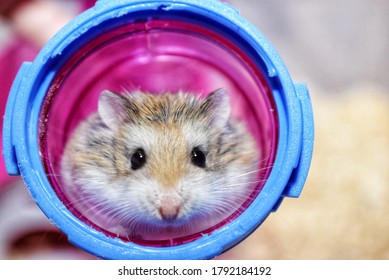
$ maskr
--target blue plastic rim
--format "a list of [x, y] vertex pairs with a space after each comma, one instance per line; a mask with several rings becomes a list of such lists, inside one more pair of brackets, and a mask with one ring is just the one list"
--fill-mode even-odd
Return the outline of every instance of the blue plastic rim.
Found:
[[[56, 226], [64, 232], [73, 244], [99, 257], [107, 259], [209, 259], [219, 255], [239, 243], [252, 233], [281, 202], [284, 197], [298, 197], [302, 190], [309, 170], [313, 149], [314, 134], [313, 115], [309, 95], [305, 85], [294, 83], [280, 57], [271, 45], [256, 28], [239, 15], [236, 10], [224, 3], [213, 0], [174, 0], [166, 1], [144, 0], [123, 0], [119, 1], [101, 0], [94, 7], [77, 17], [59, 32], [42, 50], [32, 63], [27, 62], [23, 64], [14, 82], [9, 98], [4, 119], [3, 138], [3, 153], [8, 173], [22, 176], [32, 196], [42, 210]], [[276, 156], [271, 172], [260, 194], [240, 216], [221, 228], [192, 242], [170, 247], [148, 247], [109, 237], [97, 230], [84, 224], [71, 213], [57, 196], [46, 177], [39, 151], [39, 117], [46, 94], [53, 79], [64, 64], [78, 48], [105, 31], [120, 26], [125, 18], [156, 14], [182, 20], [187, 20], [222, 33], [245, 50], [266, 73], [277, 109], [279, 131]]]

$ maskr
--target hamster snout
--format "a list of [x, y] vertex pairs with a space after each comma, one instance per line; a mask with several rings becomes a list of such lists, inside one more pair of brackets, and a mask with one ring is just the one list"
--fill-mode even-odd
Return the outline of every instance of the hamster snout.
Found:
[[220, 89], [201, 99], [192, 94], [182, 92], [175, 94], [168, 93], [154, 94], [139, 92], [119, 94], [108, 91], [104, 91], [100, 94], [97, 111], [80, 124], [74, 131], [65, 148], [61, 164], [63, 191], [74, 208], [94, 224], [118, 235], [127, 236], [140, 236], [144, 238], [158, 238], [162, 231], [168, 238], [189, 234], [212, 227], [239, 209], [258, 182], [259, 152], [255, 141], [244, 125], [230, 116], [230, 100], [225, 90]]
[[172, 220], [176, 218], [177, 217], [181, 207], [181, 203], [176, 199], [171, 196], [165, 195], [167, 196], [162, 197], [159, 208], [159, 212], [163, 220]]

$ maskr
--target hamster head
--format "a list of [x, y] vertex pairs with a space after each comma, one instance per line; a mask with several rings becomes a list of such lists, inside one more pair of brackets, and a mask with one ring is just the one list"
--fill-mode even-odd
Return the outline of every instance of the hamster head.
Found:
[[98, 103], [98, 111], [77, 127], [65, 149], [62, 164], [62, 175], [65, 193], [69, 198], [70, 203], [83, 215], [98, 225], [118, 235], [135, 236], [142, 238], [156, 238], [172, 237], [193, 233], [214, 226], [237, 210], [248, 197], [257, 181], [259, 154], [256, 143], [242, 124], [234, 120], [230, 115], [230, 101], [225, 89], [219, 89], [203, 99], [187, 93], [169, 94], [151, 94], [139, 92], [120, 94], [109, 91], [101, 92]]

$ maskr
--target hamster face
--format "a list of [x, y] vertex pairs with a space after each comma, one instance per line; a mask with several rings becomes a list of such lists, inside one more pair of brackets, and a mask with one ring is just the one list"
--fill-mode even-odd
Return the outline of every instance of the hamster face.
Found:
[[165, 94], [153, 95], [140, 92], [122, 95], [106, 91], [101, 94], [97, 113], [93, 115], [76, 129], [65, 150], [62, 163], [62, 175], [65, 193], [78, 211], [98, 225], [119, 235], [156, 239], [190, 234], [213, 226], [236, 211], [247, 198], [257, 180], [259, 154], [254, 141], [243, 125], [230, 118], [230, 106], [227, 93], [223, 90], [217, 90], [202, 101], [190, 94]]

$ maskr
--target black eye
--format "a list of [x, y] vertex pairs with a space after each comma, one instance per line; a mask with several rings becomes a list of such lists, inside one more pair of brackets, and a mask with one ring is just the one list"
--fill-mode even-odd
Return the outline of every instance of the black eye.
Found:
[[131, 160], [131, 168], [134, 170], [136, 170], [144, 166], [146, 162], [146, 155], [144, 150], [143, 149], [139, 149], [132, 155]]
[[206, 157], [204, 153], [197, 147], [196, 147], [192, 150], [191, 155], [191, 162], [195, 165], [199, 167], [204, 168], [206, 163]]

